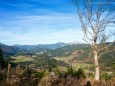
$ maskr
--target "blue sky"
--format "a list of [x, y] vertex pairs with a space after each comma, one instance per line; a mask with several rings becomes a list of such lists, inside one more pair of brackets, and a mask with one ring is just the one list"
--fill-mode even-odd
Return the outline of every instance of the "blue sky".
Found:
[[7, 44], [7, 45], [20, 44], [30, 44], [28, 45], [37, 44], [47, 44], [59, 42], [64, 42], [66, 43], [75, 41], [82, 42], [83, 42], [82, 37], [83, 39], [83, 34], [81, 28], [80, 21], [79, 23], [79, 18], [77, 17], [77, 13], [76, 8], [71, 1], [73, 0], [0, 0], [0, 43]]
[[69, 0], [0, 0], [0, 43], [3, 43], [8, 45], [19, 44], [46, 44], [60, 42], [70, 42], [77, 41], [81, 42], [82, 40], [82, 34], [80, 24], [76, 14], [76, 10], [71, 1]]
[[76, 10], [71, 1], [69, 0], [0, 0], [0, 43], [3, 43], [8, 45], [19, 44], [46, 44], [60, 42], [70, 42], [77, 41], [81, 42], [82, 40], [82, 33], [80, 29], [80, 24], [76, 15]]

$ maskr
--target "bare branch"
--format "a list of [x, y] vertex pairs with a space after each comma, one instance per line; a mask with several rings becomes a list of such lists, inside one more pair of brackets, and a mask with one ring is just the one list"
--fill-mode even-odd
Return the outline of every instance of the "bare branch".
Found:
[[98, 49], [98, 53], [111, 46], [115, 41], [115, 40], [107, 46], [104, 47], [99, 50]]
[[85, 39], [83, 38], [84, 41], [91, 45], [91, 43]]
[[102, 53], [100, 53], [98, 58], [102, 57], [100, 56], [103, 55], [110, 52], [114, 51], [115, 49], [111, 49], [113, 50], [109, 50]]

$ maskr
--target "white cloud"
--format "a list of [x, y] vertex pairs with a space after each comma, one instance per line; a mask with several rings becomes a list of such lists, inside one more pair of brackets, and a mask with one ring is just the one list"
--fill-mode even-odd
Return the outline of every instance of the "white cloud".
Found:
[[64, 42], [81, 41], [79, 42], [83, 41], [81, 40], [82, 38], [82, 34], [81, 30], [77, 29], [65, 29], [67, 30], [62, 30], [60, 33], [60, 31], [52, 33], [45, 33], [41, 35], [37, 34], [37, 32], [35, 33], [36, 32], [31, 33], [21, 34], [17, 34], [10, 32], [0, 32], [0, 36], [3, 37], [0, 41], [1, 42], [9, 45], [10, 44], [15, 44], [13, 43], [18, 44], [40, 44], [45, 43], [43, 44], [49, 43]]
[[5, 20], [4, 22], [6, 23], [2, 23], [0, 27], [0, 40], [1, 38], [0, 42], [10, 45], [8, 44], [30, 44], [47, 43], [64, 42], [80, 41], [81, 42], [82, 35], [80, 31], [80, 24], [76, 15], [70, 14], [57, 13], [53, 12], [52, 14], [48, 15], [29, 16], [14, 16], [13, 18]]

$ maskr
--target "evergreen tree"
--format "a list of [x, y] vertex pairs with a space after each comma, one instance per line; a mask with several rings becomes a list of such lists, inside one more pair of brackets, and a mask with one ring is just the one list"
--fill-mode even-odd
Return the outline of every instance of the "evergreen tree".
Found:
[[0, 68], [4, 68], [5, 66], [5, 62], [3, 54], [1, 48], [0, 51]]

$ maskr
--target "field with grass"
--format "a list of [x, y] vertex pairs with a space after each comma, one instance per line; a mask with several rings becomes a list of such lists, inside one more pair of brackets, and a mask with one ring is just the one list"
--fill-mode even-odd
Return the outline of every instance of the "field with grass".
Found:
[[17, 62], [26, 62], [33, 61], [33, 58], [29, 57], [30, 56], [26, 56], [18, 55], [20, 56], [12, 57], [14, 56], [10, 57], [14, 60], [10, 62], [12, 62], [16, 63]]

